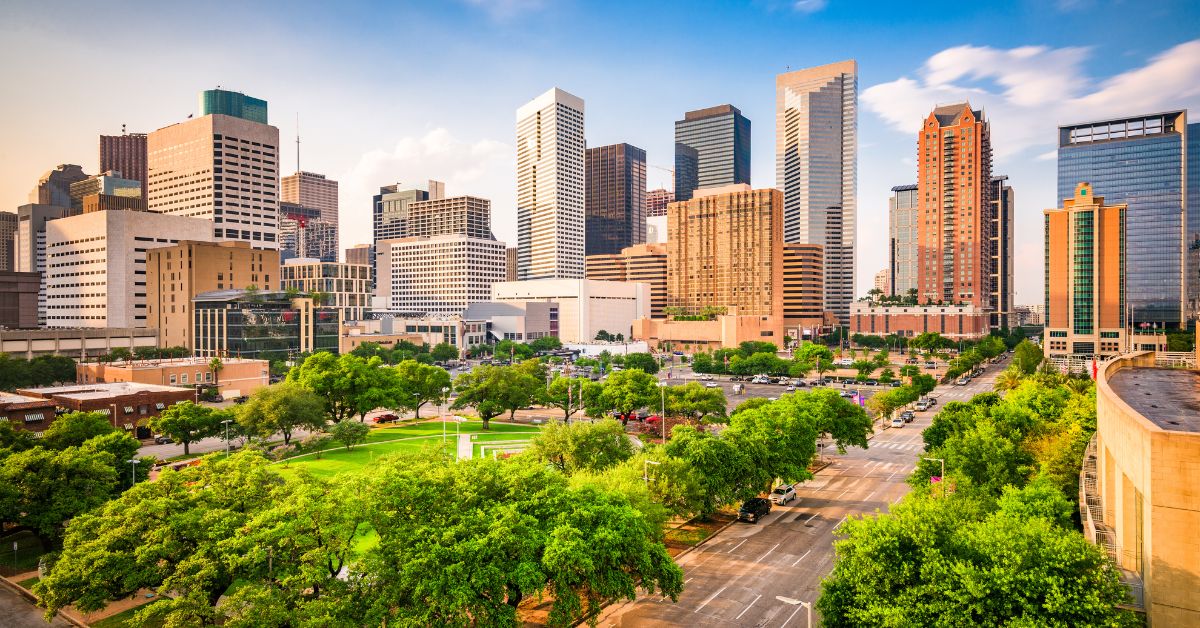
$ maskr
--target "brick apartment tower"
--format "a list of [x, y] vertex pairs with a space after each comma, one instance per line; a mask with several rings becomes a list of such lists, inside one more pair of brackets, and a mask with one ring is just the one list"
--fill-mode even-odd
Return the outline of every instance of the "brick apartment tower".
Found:
[[144, 204], [147, 200], [147, 135], [143, 133], [130, 133], [116, 136], [101, 135], [99, 147], [99, 172], [119, 171], [124, 179], [136, 180], [141, 183], [141, 198]]
[[917, 287], [920, 302], [967, 303], [990, 309], [991, 293], [991, 233], [994, 226], [993, 218], [990, 128], [981, 110], [973, 110], [967, 102], [935, 108], [927, 117], [918, 139], [918, 252]]

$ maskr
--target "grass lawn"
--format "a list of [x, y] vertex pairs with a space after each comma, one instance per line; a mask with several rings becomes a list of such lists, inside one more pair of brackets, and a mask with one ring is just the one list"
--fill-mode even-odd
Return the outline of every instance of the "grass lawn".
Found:
[[39, 581], [39, 577], [36, 576], [31, 578], [17, 582], [18, 585], [26, 589], [31, 589], [31, 587]]
[[[125, 628], [131, 625], [130, 621], [134, 615], [141, 607], [131, 608], [111, 616], [90, 623], [91, 628]], [[152, 621], [143, 625], [149, 628], [157, 628], [163, 625], [158, 621]]]

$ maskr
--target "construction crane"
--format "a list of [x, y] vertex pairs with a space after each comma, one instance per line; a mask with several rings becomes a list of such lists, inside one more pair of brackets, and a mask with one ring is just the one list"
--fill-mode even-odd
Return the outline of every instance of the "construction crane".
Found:
[[669, 182], [670, 184], [669, 189], [674, 193], [674, 187], [675, 169], [651, 164], [649, 167], [666, 172], [670, 174]]

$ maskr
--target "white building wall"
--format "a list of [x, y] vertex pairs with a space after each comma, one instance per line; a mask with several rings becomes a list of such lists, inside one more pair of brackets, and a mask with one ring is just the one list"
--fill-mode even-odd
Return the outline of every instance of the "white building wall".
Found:
[[380, 273], [377, 285], [387, 284], [388, 309], [399, 312], [422, 312], [432, 314], [461, 315], [469, 304], [490, 300], [492, 285], [506, 278], [506, 244], [495, 240], [475, 238], [460, 233], [441, 236], [380, 241], [377, 259], [388, 258], [388, 263], [379, 265]]
[[639, 318], [648, 318], [650, 311], [650, 285], [642, 282], [619, 282], [578, 279], [549, 279], [531, 281], [499, 282], [492, 285], [492, 300], [513, 303], [536, 301], [556, 302], [559, 306], [559, 337], [565, 343], [590, 342], [600, 330], [614, 334], [621, 333], [628, 338], [631, 334], [633, 321]]

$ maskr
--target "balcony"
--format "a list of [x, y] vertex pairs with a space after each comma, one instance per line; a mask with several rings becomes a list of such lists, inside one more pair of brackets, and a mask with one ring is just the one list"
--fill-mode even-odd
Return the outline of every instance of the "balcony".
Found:
[[1145, 611], [1144, 592], [1144, 584], [1140, 573], [1120, 567], [1123, 561], [1127, 564], [1137, 562], [1138, 558], [1134, 550], [1123, 550], [1121, 546], [1115, 530], [1104, 521], [1103, 505], [1100, 497], [1096, 446], [1097, 438], [1094, 434], [1085, 451], [1080, 475], [1079, 502], [1081, 520], [1085, 537], [1090, 541], [1103, 549], [1119, 573], [1119, 580], [1130, 589], [1130, 600], [1124, 607], [1140, 612]]

